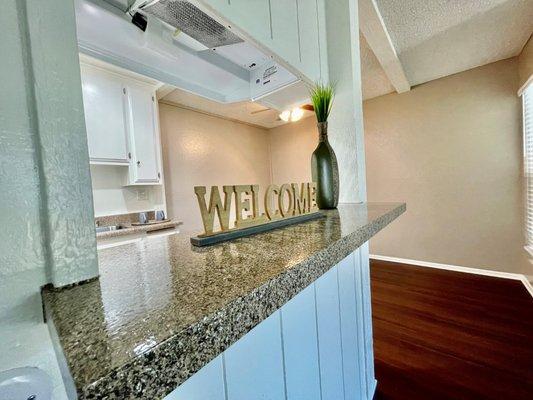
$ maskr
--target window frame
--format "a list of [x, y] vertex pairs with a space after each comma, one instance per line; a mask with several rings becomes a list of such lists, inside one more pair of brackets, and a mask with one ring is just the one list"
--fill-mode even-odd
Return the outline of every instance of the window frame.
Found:
[[[525, 224], [524, 228], [525, 240], [525, 244], [524, 249], [533, 257], [533, 82], [529, 82], [521, 89], [522, 115], [523, 145], [523, 166], [524, 188], [524, 214]], [[529, 124], [526, 123], [526, 116], [529, 116]]]

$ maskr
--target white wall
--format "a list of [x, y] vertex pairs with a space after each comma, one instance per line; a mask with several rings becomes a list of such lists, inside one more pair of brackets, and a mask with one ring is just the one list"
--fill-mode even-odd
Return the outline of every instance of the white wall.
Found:
[[[259, 184], [263, 190], [271, 183], [268, 130], [200, 113], [164, 103], [160, 103], [160, 124], [168, 215], [172, 218], [184, 221], [182, 231], [202, 231], [202, 224], [198, 205], [194, 191], [194, 186], [218, 186], [232, 184]], [[234, 209], [230, 219], [234, 219]]]
[[403, 94], [390, 94], [363, 102], [367, 166], [368, 201], [406, 201], [408, 211], [392, 225], [371, 239], [371, 253], [396, 257], [533, 275], [533, 269], [522, 247], [524, 243], [521, 107], [517, 92], [519, 82], [517, 59], [513, 58], [477, 68], [418, 86]]
[[91, 165], [91, 174], [93, 193], [93, 198], [95, 213], [95, 217], [139, 212], [144, 211], [161, 210], [165, 210], [165, 205], [162, 186], [144, 186], [140, 187], [128, 186], [124, 186], [128, 170], [128, 166]]

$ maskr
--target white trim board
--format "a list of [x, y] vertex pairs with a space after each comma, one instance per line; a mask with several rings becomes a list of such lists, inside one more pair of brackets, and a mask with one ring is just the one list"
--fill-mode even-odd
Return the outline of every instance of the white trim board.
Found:
[[533, 287], [525, 275], [521, 274], [497, 271], [491, 270], [445, 264], [400, 258], [378, 255], [370, 254], [368, 258], [377, 260], [393, 262], [404, 264], [409, 264], [417, 266], [440, 269], [473, 274], [502, 278], [507, 279], [518, 280], [522, 282], [529, 294], [533, 297]]

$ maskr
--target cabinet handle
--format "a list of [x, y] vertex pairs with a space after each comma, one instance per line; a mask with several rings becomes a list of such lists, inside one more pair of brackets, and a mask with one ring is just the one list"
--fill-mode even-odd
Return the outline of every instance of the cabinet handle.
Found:
[[131, 156], [131, 152], [128, 153], [128, 158], [131, 159], [132, 157]]
[[157, 177], [158, 175], [158, 178], [161, 178], [161, 175], [158, 171]]
[[137, 161], [137, 165], [140, 166], [141, 165], [141, 161]]

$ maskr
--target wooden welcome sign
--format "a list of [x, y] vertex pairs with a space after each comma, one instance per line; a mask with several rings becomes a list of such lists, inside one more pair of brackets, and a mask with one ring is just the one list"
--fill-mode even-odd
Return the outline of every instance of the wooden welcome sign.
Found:
[[[204, 233], [192, 238], [191, 243], [196, 246], [204, 246], [273, 229], [295, 223], [316, 218], [323, 216], [317, 209], [316, 198], [316, 182], [311, 183], [274, 185], [270, 185], [266, 190], [261, 208], [259, 197], [259, 185], [241, 185], [223, 186], [224, 199], [222, 200], [218, 186], [211, 187], [210, 198], [206, 201], [206, 186], [198, 186], [194, 188], [197, 198], [204, 228]], [[234, 227], [230, 228], [230, 211], [234, 206], [235, 214]], [[220, 228], [215, 233], [215, 217], [217, 217]]]

